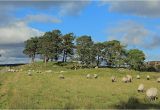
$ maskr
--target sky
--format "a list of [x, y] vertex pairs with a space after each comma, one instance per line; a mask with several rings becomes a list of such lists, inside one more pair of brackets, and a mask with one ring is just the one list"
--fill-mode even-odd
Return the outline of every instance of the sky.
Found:
[[146, 61], [156, 60], [160, 60], [160, 0], [125, 0], [98, 1], [86, 0], [59, 0], [55, 1], [49, 0], [50, 1], [44, 0], [17, 0], [19, 1], [13, 0], [8, 1], [6, 0], [0, 0], [0, 54], [2, 55], [0, 58], [0, 64], [11, 63], [24, 63], [30, 61], [28, 57], [22, 53], [24, 46], [24, 41], [32, 37], [37, 36], [42, 36], [45, 32], [57, 29], [61, 30], [62, 34], [66, 34], [72, 32], [77, 36], [87, 35], [92, 36], [93, 42], [100, 42], [112, 40], [117, 40], [121, 41], [123, 45], [126, 45], [128, 49], [136, 48], [144, 51], [146, 57]]

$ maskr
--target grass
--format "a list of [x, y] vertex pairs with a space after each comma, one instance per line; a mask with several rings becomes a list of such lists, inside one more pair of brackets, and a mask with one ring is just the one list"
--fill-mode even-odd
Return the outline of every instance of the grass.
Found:
[[[61, 109], [72, 109], [76, 108], [85, 109], [105, 109], [109, 108], [111, 109], [116, 108], [114, 109], [129, 108], [146, 108], [155, 109], [160, 108], [159, 103], [160, 103], [160, 99], [156, 100], [158, 101], [150, 102], [148, 101], [144, 93], [137, 93], [137, 88], [140, 83], [144, 84], [146, 89], [152, 87], [157, 87], [160, 92], [160, 87], [156, 80], [160, 75], [159, 73], [145, 72], [140, 72], [131, 70], [115, 69], [106, 68], [92, 69], [84, 69], [74, 70], [68, 69], [67, 64], [62, 67], [54, 63], [50, 63], [46, 66], [41, 63], [37, 63], [30, 65], [24, 65], [15, 68], [22, 68], [23, 70], [22, 72], [10, 73], [9, 72], [5, 73], [0, 73], [0, 108], [11, 109], [9, 108], [16, 109], [41, 109], [39, 108], [46, 109], [56, 108]], [[121, 82], [122, 77], [127, 74], [133, 75], [134, 79], [132, 83], [128, 83], [126, 84]], [[86, 79], [86, 74], [96, 74], [100, 75], [98, 79]], [[60, 71], [64, 71], [63, 75], [65, 76], [64, 81], [58, 78]], [[112, 75], [116, 77], [118, 81], [116, 83], [112, 83], [110, 78]], [[27, 70], [34, 68], [35, 72], [32, 72], [32, 76], [27, 75]], [[138, 73], [142, 78], [139, 80], [135, 78]], [[151, 80], [146, 80], [147, 75], [151, 75]], [[41, 70], [43, 73], [37, 73], [36, 70]], [[47, 70], [52, 70], [51, 73], [44, 72]], [[160, 96], [160, 93], [157, 94]]]

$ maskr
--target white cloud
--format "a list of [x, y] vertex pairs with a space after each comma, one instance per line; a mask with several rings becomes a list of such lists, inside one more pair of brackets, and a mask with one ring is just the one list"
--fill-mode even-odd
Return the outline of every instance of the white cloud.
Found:
[[79, 15], [81, 13], [82, 9], [86, 8], [84, 7], [86, 6], [91, 2], [88, 0], [89, 1], [85, 0], [87, 1], [83, 0], [85, 1], [81, 0], [83, 1], [73, 1], [65, 2], [65, 3], [60, 5], [60, 10], [59, 14], [62, 15]]
[[27, 15], [24, 19], [24, 21], [29, 22], [35, 22], [48, 23], [61, 23], [61, 20], [55, 17], [49, 15], [43, 14], [38, 14], [34, 15]]
[[43, 32], [41, 32], [41, 31], [34, 28], [32, 28], [28, 26], [27, 25], [26, 23], [22, 22], [15, 22], [11, 24], [8, 24], [8, 25], [4, 27], [0, 27], [0, 44], [6, 44], [15, 43], [19, 43], [23, 42], [29, 38], [31, 37], [38, 36], [43, 34]]
[[117, 39], [121, 41], [125, 44], [133, 47], [139, 47], [148, 49], [159, 48], [160, 46], [159, 41], [160, 43], [160, 36], [157, 36], [157, 33], [153, 32], [150, 30], [144, 27], [143, 25], [136, 22], [130, 21], [125, 21], [123, 22], [122, 22], [118, 24], [113, 28], [108, 29], [108, 31], [107, 32], [110, 37], [108, 39], [110, 40]]
[[[0, 1], [0, 25], [7, 23], [7, 22], [11, 22], [16, 18], [14, 14], [17, 10], [21, 10], [23, 8], [27, 8], [37, 10], [43, 10], [53, 13], [51, 12], [61, 15], [69, 15], [74, 16], [79, 14], [90, 2], [91, 1], [75, 1], [77, 0], [69, 1], [62, 1], [64, 0], [56, 1], [25, 1], [21, 0], [17, 1], [9, 1], [5, 0], [7, 1]], [[42, 22], [46, 21], [46, 19], [50, 21], [55, 23], [56, 22], [60, 22], [60, 20], [52, 17], [52, 16], [48, 16], [44, 15], [42, 17], [38, 18], [38, 15], [34, 16], [29, 16], [33, 19], [37, 19], [40, 23], [41, 20]], [[51, 17], [54, 19], [49, 18]], [[10, 19], [11, 18], [13, 19]]]
[[110, 12], [114, 12], [126, 14], [141, 16], [146, 17], [160, 17], [160, 0], [149, 0], [137, 1], [139, 0], [135, 1], [131, 0], [132, 1], [120, 1], [106, 2], [110, 4], [109, 10]]
[[0, 49], [0, 55], [7, 53], [6, 52], [6, 50], [4, 49]]

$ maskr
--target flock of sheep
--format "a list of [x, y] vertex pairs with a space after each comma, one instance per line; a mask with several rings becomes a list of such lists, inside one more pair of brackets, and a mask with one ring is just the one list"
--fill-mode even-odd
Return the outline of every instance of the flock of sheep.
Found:
[[[148, 97], [150, 101], [155, 100], [159, 97], [157, 96], [158, 94], [158, 89], [156, 88], [150, 88], [146, 90], [146, 96]], [[127, 83], [131, 83], [133, 79], [131, 75], [128, 75], [122, 78], [122, 82]], [[138, 87], [137, 91], [140, 92], [144, 92], [145, 91], [144, 88], [144, 84], [140, 84]], [[112, 76], [111, 79], [112, 82], [116, 82], [116, 78]], [[150, 76], [148, 74], [146, 78], [148, 80], [150, 80]], [[139, 79], [140, 79], [140, 77], [138, 74], [136, 78]], [[157, 82], [160, 83], [160, 78], [159, 79], [158, 77]]]
[[[157, 96], [158, 94], [158, 89], [156, 88], [150, 88], [146, 90], [146, 95], [149, 99], [151, 101], [155, 100], [159, 97]], [[122, 82], [127, 83], [131, 83], [133, 79], [131, 75], [127, 75], [122, 78]], [[92, 78], [96, 79], [98, 78], [98, 74], [92, 74], [94, 75], [88, 74], [86, 76], [87, 79], [92, 79]], [[144, 84], [140, 84], [138, 87], [137, 91], [139, 92], [143, 92], [145, 91]], [[28, 70], [28, 73], [26, 73], [30, 76], [32, 76], [32, 72], [35, 72], [32, 70]], [[111, 82], [117, 82], [116, 78], [113, 76], [111, 78]], [[17, 72], [18, 70], [10, 69], [9, 68], [8, 72]], [[64, 75], [62, 74], [60, 74], [59, 77], [59, 79], [65, 79]], [[150, 76], [148, 74], [146, 78], [148, 80], [150, 80]], [[48, 73], [52, 72], [52, 70], [46, 70], [48, 71], [44, 71]], [[140, 79], [140, 76], [138, 75], [137, 74], [136, 79]], [[158, 77], [157, 82], [160, 83], [160, 78], [159, 79]], [[36, 71], [37, 73], [41, 73], [41, 71]], [[65, 71], [61, 71], [58, 73], [62, 73]], [[21, 70], [19, 70], [19, 71], [23, 71]]]
[[[156, 88], [150, 88], [146, 90], [146, 95], [149, 99], [151, 101], [158, 99], [158, 95], [157, 97], [158, 93], [158, 89]], [[126, 75], [126, 76], [122, 78], [122, 82], [127, 83], [131, 83], [133, 79], [131, 75]], [[86, 77], [88, 79], [93, 79], [91, 78], [97, 79], [98, 77], [98, 75], [96, 74], [90, 75], [92, 74], [87, 74]], [[140, 84], [138, 87], [137, 91], [140, 92], [145, 92], [144, 84]], [[116, 78], [113, 76], [112, 75], [111, 80], [112, 82], [116, 82]], [[64, 75], [60, 74], [59, 77], [60, 79], [64, 79], [65, 78]], [[146, 78], [148, 80], [150, 80], [150, 76], [148, 74]], [[140, 77], [138, 74], [136, 78], [139, 79], [140, 79]], [[160, 78], [159, 79], [158, 77], [157, 82], [160, 83]]]

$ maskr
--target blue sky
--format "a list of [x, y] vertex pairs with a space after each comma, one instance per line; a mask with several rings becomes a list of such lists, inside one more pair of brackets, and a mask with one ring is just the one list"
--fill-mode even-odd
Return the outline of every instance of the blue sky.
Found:
[[149, 0], [137, 1], [90, 1], [36, 1], [32, 2], [32, 1], [25, 2], [23, 0], [19, 1], [0, 1], [0, 33], [2, 33], [0, 36], [0, 53], [2, 56], [0, 59], [0, 63], [27, 62], [29, 61], [27, 57], [22, 54], [23, 46], [23, 42], [30, 37], [42, 35], [44, 32], [49, 31], [56, 29], [62, 30], [63, 35], [67, 33], [72, 32], [77, 36], [86, 35], [90, 35], [95, 42], [113, 40], [113, 39], [120, 40], [123, 44], [128, 46], [128, 49], [137, 48], [143, 50], [146, 55], [146, 61], [151, 60], [160, 60], [160, 19], [159, 21], [160, 15], [159, 9], [160, 1], [156, 0], [152, 1]]

